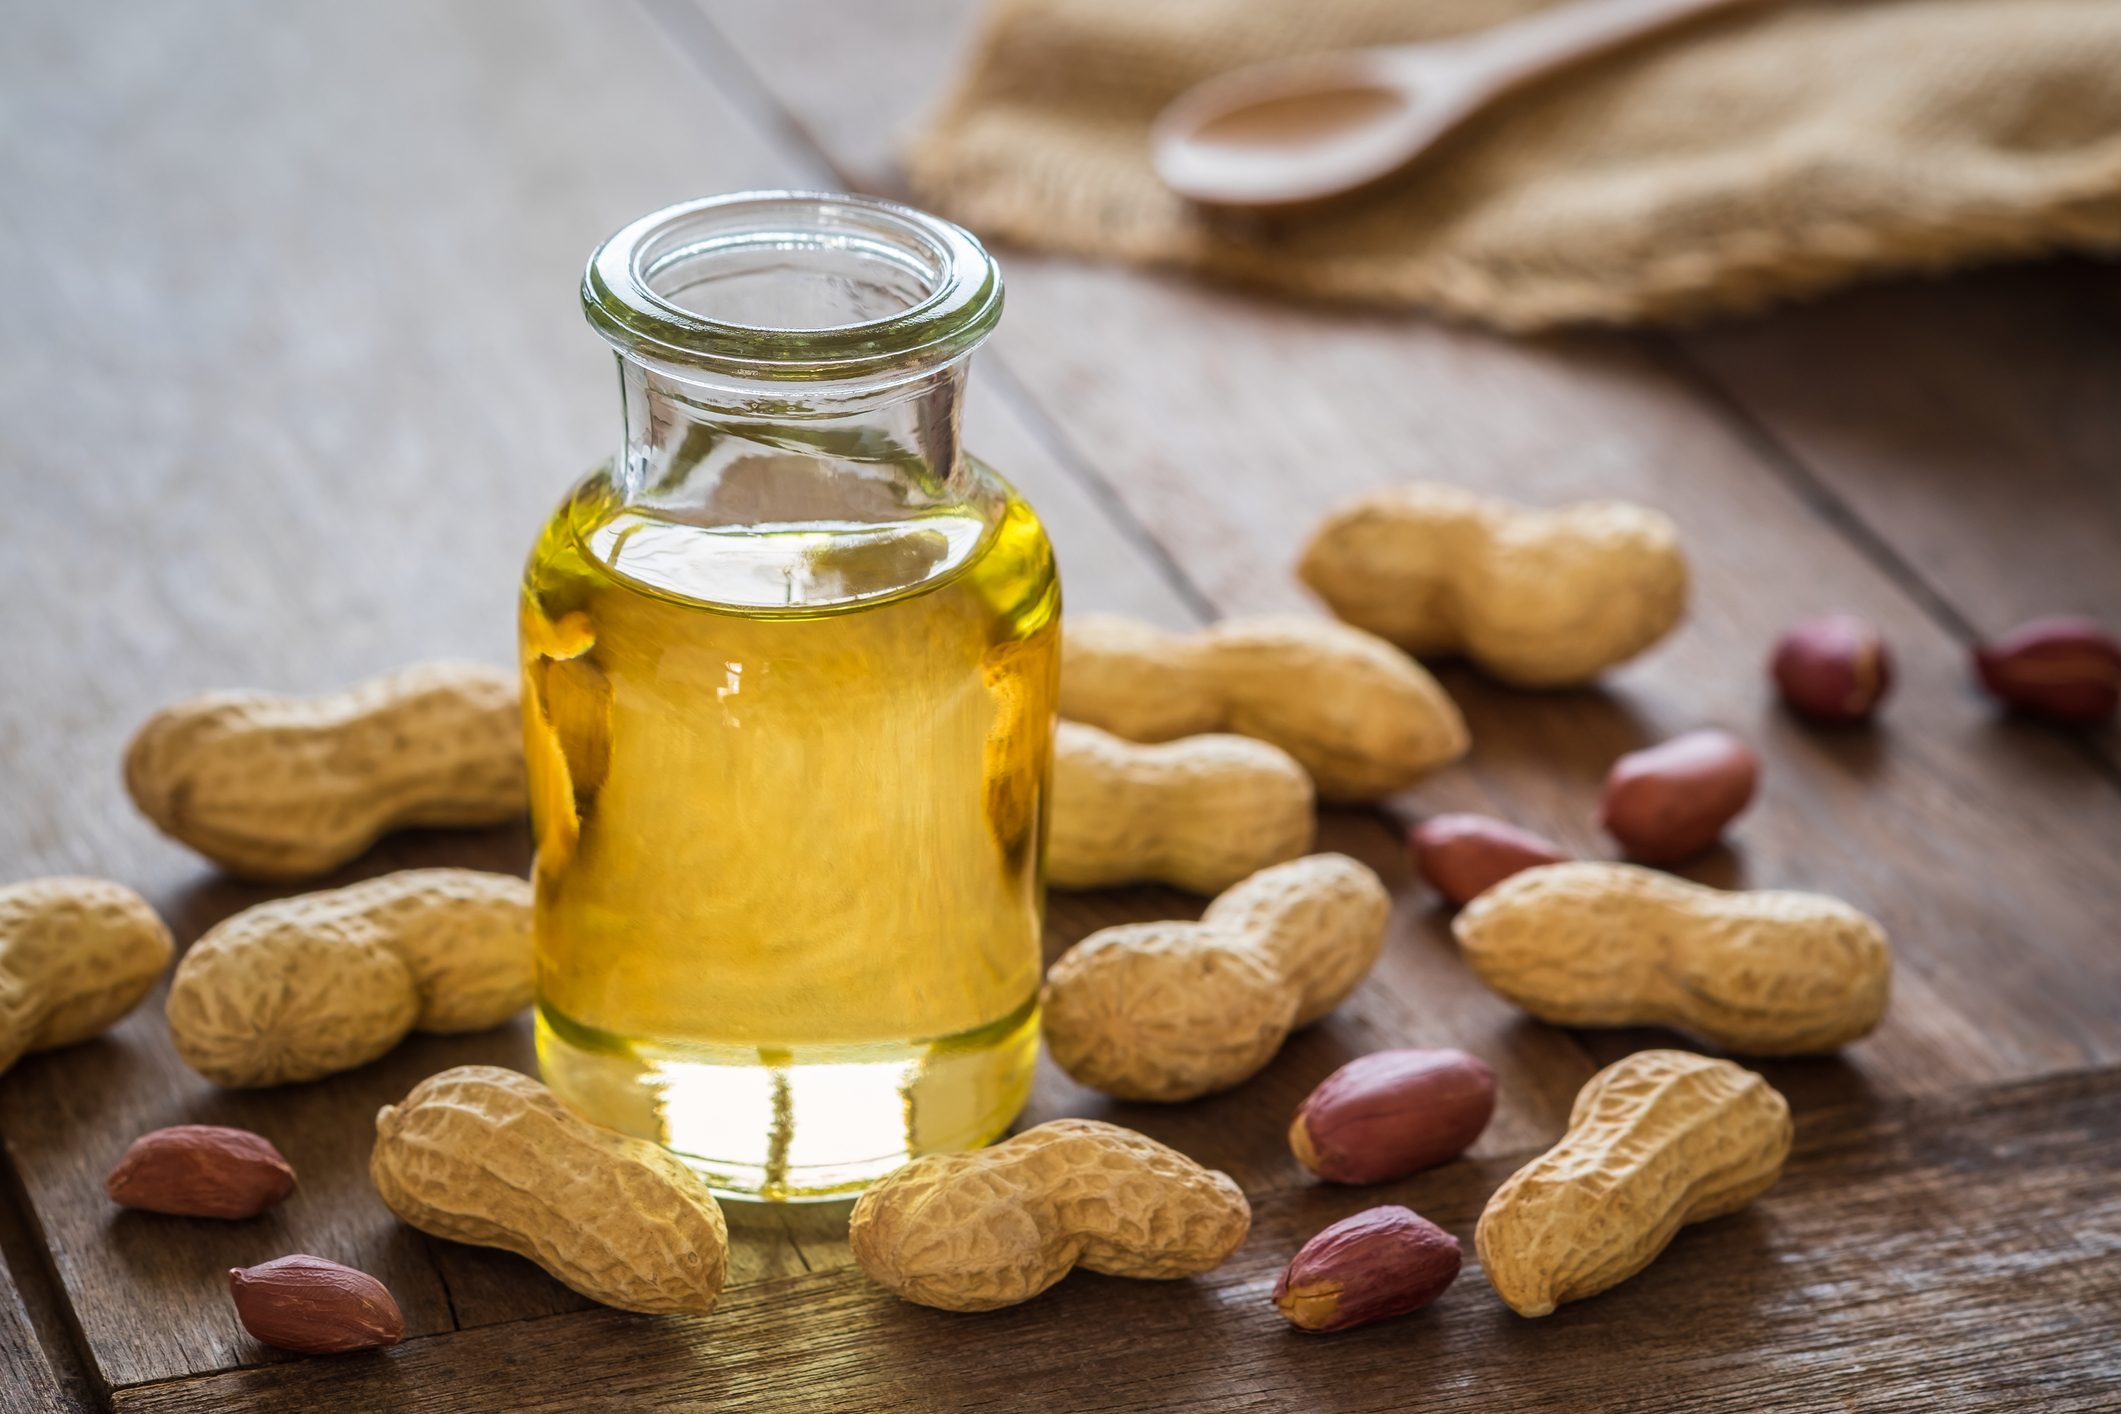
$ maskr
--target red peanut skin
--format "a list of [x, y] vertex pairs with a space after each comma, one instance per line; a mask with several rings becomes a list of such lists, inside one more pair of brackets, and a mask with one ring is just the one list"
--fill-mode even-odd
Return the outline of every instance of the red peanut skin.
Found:
[[2018, 710], [2065, 725], [2094, 726], [2114, 716], [2121, 703], [2121, 646], [2092, 619], [2070, 616], [2052, 616], [2029, 621], [1998, 640], [1975, 650], [1975, 667], [1982, 684], [1995, 697]]
[[231, 1296], [243, 1326], [259, 1342], [281, 1349], [310, 1354], [334, 1354], [395, 1344], [403, 1337], [404, 1319], [394, 1299], [380, 1281], [365, 1272], [307, 1254], [292, 1254], [249, 1268], [232, 1268], [229, 1272]]
[[254, 1217], [284, 1200], [294, 1189], [297, 1174], [272, 1143], [251, 1131], [220, 1126], [184, 1125], [155, 1130], [135, 1140], [106, 1178], [106, 1195], [123, 1207], [174, 1215], [236, 1220]]
[[1676, 863], [1704, 852], [1717, 842], [1727, 824], [1749, 804], [1757, 786], [1759, 765], [1751, 748], [1728, 732], [1705, 728], [1619, 758], [1606, 778], [1599, 822], [1635, 860], [1648, 864]]
[[1496, 1102], [1496, 1076], [1479, 1058], [1455, 1049], [1400, 1049], [1374, 1053], [1349, 1062], [1320, 1083], [1299, 1107], [1288, 1134], [1293, 1154], [1309, 1171], [1330, 1182], [1361, 1185], [1390, 1181], [1455, 1158], [1476, 1140], [1492, 1119]]
[[1324, 1229], [1299, 1250], [1277, 1282], [1272, 1299], [1282, 1315], [1301, 1330], [1320, 1333], [1342, 1330], [1409, 1313], [1433, 1302], [1453, 1283], [1462, 1265], [1463, 1251], [1456, 1238], [1406, 1207], [1384, 1206], [1358, 1213]]
[[1570, 857], [1551, 841], [1503, 821], [1478, 814], [1463, 813], [1434, 816], [1416, 827], [1409, 836], [1415, 863], [1432, 885], [1450, 902], [1459, 906], [1516, 872], [1539, 865], [1563, 862]]
[[1849, 614], [1831, 614], [1804, 620], [1791, 626], [1778, 642], [1769, 667], [1783, 702], [1795, 712], [1814, 721], [1845, 724], [1868, 720], [1889, 691], [1893, 680], [1892, 656], [1882, 638], [1868, 622]]

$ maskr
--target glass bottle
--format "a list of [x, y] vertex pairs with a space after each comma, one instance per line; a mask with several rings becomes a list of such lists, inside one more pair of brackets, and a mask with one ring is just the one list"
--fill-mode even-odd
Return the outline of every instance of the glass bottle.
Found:
[[582, 480], [543, 531], [526, 568], [520, 632], [534, 817], [539, 1061], [551, 1088], [597, 1122], [668, 1145], [723, 1193], [785, 1199], [844, 1194], [924, 1152], [975, 1147], [1001, 1135], [1025, 1102], [1036, 1051], [1044, 830], [1058, 674], [1059, 589], [1048, 539], [1030, 506], [959, 444], [968, 357], [999, 319], [1002, 286], [992, 258], [961, 228], [902, 206], [844, 196], [778, 192], [714, 197], [654, 212], [613, 235], [591, 257], [581, 296], [590, 321], [618, 352], [625, 432], [617, 461]]

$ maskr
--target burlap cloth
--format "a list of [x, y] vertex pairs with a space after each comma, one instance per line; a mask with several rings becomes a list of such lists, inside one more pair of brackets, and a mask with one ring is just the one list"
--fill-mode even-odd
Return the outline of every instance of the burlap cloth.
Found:
[[1199, 79], [1250, 62], [1304, 51], [1447, 35], [1536, 9], [1544, 0], [998, 0], [960, 86], [911, 154], [911, 175], [924, 200], [982, 233], [1005, 241], [1200, 270], [1299, 295], [1430, 307], [1520, 330], [1574, 321], [1665, 322], [1746, 309], [1863, 277], [2068, 249], [2121, 250], [2121, 0], [1790, 0], [1708, 21], [1591, 64], [1503, 102], [1363, 204], [1265, 231], [1229, 230], [1196, 214], [1157, 183], [1146, 156], [1146, 131], [1162, 104]]

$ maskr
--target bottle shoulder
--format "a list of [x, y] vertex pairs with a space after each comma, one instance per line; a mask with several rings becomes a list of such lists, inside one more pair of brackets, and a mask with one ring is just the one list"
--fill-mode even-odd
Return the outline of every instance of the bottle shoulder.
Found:
[[546, 598], [572, 581], [605, 580], [640, 593], [745, 616], [810, 616], [863, 610], [968, 581], [979, 599], [1007, 599], [1012, 613], [1044, 592], [1056, 576], [1051, 540], [1035, 510], [992, 465], [968, 456], [958, 479], [963, 496], [892, 518], [772, 520], [749, 524], [701, 524], [678, 509], [628, 501], [618, 493], [607, 464], [590, 471], [564, 499], [539, 536], [527, 572], [526, 589]]

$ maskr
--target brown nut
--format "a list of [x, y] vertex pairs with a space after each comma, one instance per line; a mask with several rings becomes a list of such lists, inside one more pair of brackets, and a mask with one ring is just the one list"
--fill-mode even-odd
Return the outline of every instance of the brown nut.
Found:
[[233, 1220], [254, 1217], [284, 1200], [295, 1189], [296, 1172], [270, 1141], [245, 1129], [206, 1125], [182, 1125], [155, 1130], [135, 1140], [106, 1178], [106, 1194], [120, 1206], [157, 1213]]
[[1868, 719], [1891, 688], [1893, 674], [1890, 652], [1878, 632], [1867, 621], [1850, 614], [1830, 614], [1803, 620], [1791, 626], [1778, 641], [1769, 668], [1783, 700], [1796, 713], [1821, 722], [1852, 723]]
[[1638, 861], [1654, 864], [1679, 862], [1714, 846], [1726, 825], [1750, 803], [1758, 781], [1758, 760], [1750, 747], [1727, 731], [1708, 729], [1691, 732], [1618, 759], [1605, 780], [1599, 823]]
[[1975, 649], [1975, 668], [1982, 683], [1992, 695], [2015, 709], [2066, 725], [2094, 725], [2113, 716], [2121, 702], [2121, 645], [2090, 618], [2054, 615], [2029, 621], [2000, 639]]
[[314, 1256], [298, 1253], [248, 1268], [232, 1268], [229, 1272], [231, 1295], [240, 1321], [254, 1338], [276, 1348], [307, 1354], [333, 1354], [397, 1344], [404, 1334], [404, 1319], [394, 1299], [380, 1281], [366, 1273]]
[[1432, 885], [1453, 904], [1463, 905], [1492, 885], [1526, 868], [1565, 861], [1569, 856], [1558, 846], [1540, 836], [1491, 817], [1467, 813], [1435, 816], [1415, 827], [1409, 837], [1415, 863]]
[[1496, 1100], [1496, 1077], [1480, 1059], [1456, 1049], [1400, 1049], [1374, 1053], [1347, 1063], [1319, 1084], [1301, 1104], [1288, 1132], [1292, 1153], [1305, 1168], [1330, 1182], [1375, 1185], [1454, 1159], [1477, 1139], [1492, 1118]]
[[1456, 1238], [1406, 1207], [1382, 1206], [1353, 1215], [1324, 1229], [1301, 1248], [1278, 1280], [1273, 1295], [1274, 1305], [1293, 1326], [1312, 1333], [1337, 1331], [1412, 1312], [1433, 1302], [1453, 1283], [1462, 1265], [1462, 1249]]

